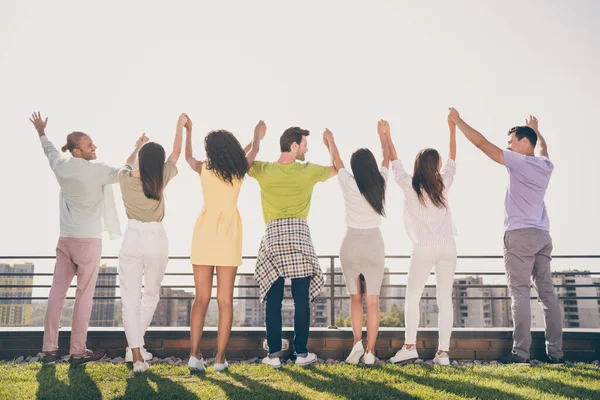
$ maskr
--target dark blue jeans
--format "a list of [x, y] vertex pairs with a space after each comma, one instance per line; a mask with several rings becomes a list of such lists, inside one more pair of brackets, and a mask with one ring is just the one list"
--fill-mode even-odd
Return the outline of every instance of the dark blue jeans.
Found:
[[[310, 325], [310, 312], [309, 289], [311, 277], [291, 279], [292, 295], [294, 302], [294, 346], [295, 354], [299, 356], [306, 356], [308, 352], [307, 347]], [[284, 354], [281, 350], [282, 334], [282, 318], [281, 311], [284, 294], [284, 280], [281, 276], [272, 285], [266, 296], [266, 325], [267, 341], [270, 357], [280, 357]]]

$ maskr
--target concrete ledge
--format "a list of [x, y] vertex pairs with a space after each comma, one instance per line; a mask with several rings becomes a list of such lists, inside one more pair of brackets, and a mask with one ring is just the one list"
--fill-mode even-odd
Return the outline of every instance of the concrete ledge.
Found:
[[[508, 328], [482, 329], [454, 328], [451, 341], [450, 356], [455, 359], [463, 359], [494, 360], [506, 355], [512, 346], [512, 330]], [[35, 355], [42, 350], [43, 328], [1, 328], [0, 333], [0, 359], [13, 359], [20, 356]], [[159, 357], [174, 356], [184, 358], [189, 356], [189, 328], [150, 328], [145, 337], [146, 348]], [[311, 330], [308, 347], [322, 358], [344, 359], [350, 352], [353, 342], [352, 331], [348, 328], [336, 329], [314, 328]], [[572, 361], [590, 361], [600, 359], [600, 330], [565, 329], [563, 333], [565, 358]], [[233, 328], [229, 342], [227, 356], [231, 360], [266, 356], [266, 352], [263, 348], [265, 333], [264, 328]], [[110, 357], [123, 356], [126, 343], [123, 328], [91, 328], [88, 334], [88, 348], [106, 348]], [[404, 328], [381, 328], [375, 348], [377, 357], [384, 359], [391, 357], [404, 343]], [[423, 328], [418, 332], [417, 345], [421, 358], [427, 359], [432, 358], [437, 348], [438, 333], [436, 328]], [[205, 328], [201, 348], [205, 358], [213, 357], [216, 351], [217, 328]], [[545, 352], [544, 332], [536, 328], [532, 333], [531, 357], [541, 359]], [[68, 354], [71, 329], [61, 329], [59, 336], [60, 353]], [[283, 337], [293, 343], [293, 330], [288, 328], [283, 331]], [[366, 331], [362, 335], [366, 340]]]

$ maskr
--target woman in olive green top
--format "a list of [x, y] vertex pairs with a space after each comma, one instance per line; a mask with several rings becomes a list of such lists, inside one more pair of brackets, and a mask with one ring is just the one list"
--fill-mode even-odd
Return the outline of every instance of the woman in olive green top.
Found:
[[[149, 142], [144, 133], [135, 146], [139, 152], [139, 169], [133, 169], [137, 152], [133, 153], [119, 177], [120, 186], [127, 215], [129, 220], [119, 255], [119, 276], [123, 309], [123, 323], [128, 344], [126, 351], [126, 361], [134, 363], [133, 372], [142, 372], [148, 369], [148, 365], [145, 361], [151, 359], [153, 355], [144, 349], [144, 335], [153, 317], [159, 298], [161, 283], [164, 276], [168, 260], [168, 241], [162, 222], [164, 215], [164, 189], [169, 181], [178, 173], [176, 165], [182, 149], [183, 128], [190, 132], [192, 124], [187, 115], [182, 114], [178, 120], [172, 153], [165, 162], [165, 151], [159, 143]], [[142, 275], [144, 280], [144, 286], [142, 290]]]

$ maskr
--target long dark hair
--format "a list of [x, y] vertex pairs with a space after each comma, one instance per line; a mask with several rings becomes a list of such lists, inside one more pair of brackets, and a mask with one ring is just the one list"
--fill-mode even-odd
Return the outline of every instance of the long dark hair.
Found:
[[144, 194], [147, 198], [160, 201], [162, 197], [164, 188], [163, 181], [163, 176], [165, 160], [166, 157], [164, 149], [160, 144], [153, 142], [149, 142], [144, 145], [139, 152], [139, 170]]
[[386, 183], [379, 170], [374, 156], [370, 150], [363, 148], [354, 152], [351, 157], [351, 168], [360, 192], [365, 198], [374, 210], [380, 215], [385, 216], [385, 195]]
[[425, 199], [423, 193], [425, 191], [434, 205], [439, 208], [446, 208], [446, 200], [443, 193], [445, 187], [441, 175], [439, 174], [438, 167], [440, 160], [440, 156], [437, 150], [429, 148], [420, 151], [417, 155], [415, 159], [414, 169], [412, 181], [412, 186], [416, 193], [421, 204], [425, 205]]
[[244, 151], [240, 143], [237, 139], [231, 132], [224, 130], [216, 130], [208, 133], [205, 139], [205, 148], [207, 159], [207, 169], [214, 171], [219, 178], [228, 183], [233, 184], [233, 179], [243, 179], [249, 168]]

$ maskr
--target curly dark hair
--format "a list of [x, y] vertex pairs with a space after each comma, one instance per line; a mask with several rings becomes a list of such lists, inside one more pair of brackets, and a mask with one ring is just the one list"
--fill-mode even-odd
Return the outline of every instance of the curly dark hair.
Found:
[[215, 130], [208, 133], [205, 138], [205, 148], [207, 160], [206, 169], [214, 171], [219, 178], [226, 182], [233, 184], [233, 179], [243, 179], [249, 168], [245, 153], [240, 143], [237, 139], [231, 132], [224, 130]]

